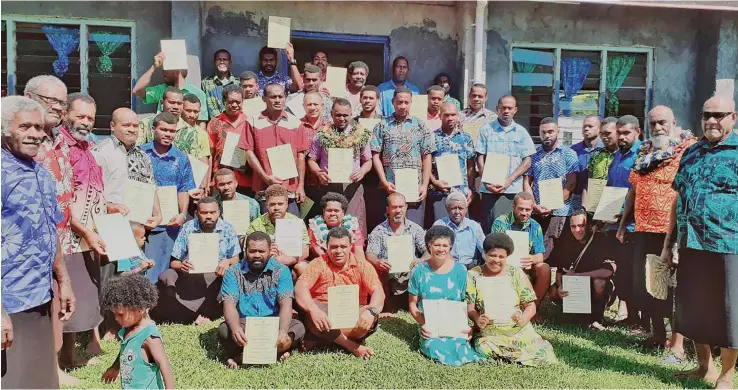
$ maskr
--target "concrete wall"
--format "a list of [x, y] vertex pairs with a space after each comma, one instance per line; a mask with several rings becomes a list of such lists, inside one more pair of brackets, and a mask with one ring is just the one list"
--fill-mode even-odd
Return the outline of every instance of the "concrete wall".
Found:
[[[457, 23], [454, 7], [449, 5], [417, 4], [406, 4], [387, 2], [294, 2], [266, 1], [262, 2], [201, 2], [203, 34], [201, 59], [209, 59], [214, 51], [220, 48], [227, 48], [233, 55], [233, 71], [237, 74], [245, 70], [258, 70], [257, 58], [258, 50], [266, 43], [267, 23], [269, 15], [290, 17], [293, 30], [331, 33], [381, 35], [390, 37], [390, 57], [403, 55], [409, 58], [411, 70], [409, 80], [423, 89], [432, 84], [433, 78], [438, 72], [446, 72], [452, 75], [458, 75], [457, 54]], [[203, 75], [211, 74], [214, 70], [211, 61], [202, 60]]]

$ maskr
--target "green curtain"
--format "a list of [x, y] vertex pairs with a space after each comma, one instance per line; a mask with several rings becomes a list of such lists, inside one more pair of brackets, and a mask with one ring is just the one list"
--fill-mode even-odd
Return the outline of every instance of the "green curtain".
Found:
[[102, 74], [107, 74], [112, 72], [113, 67], [112, 60], [109, 56], [115, 52], [122, 44], [129, 41], [129, 36], [125, 34], [118, 34], [107, 32], [100, 32], [91, 34], [91, 37], [101, 51], [102, 55], [99, 59], [96, 68]]
[[[513, 62], [513, 66], [515, 74], [516, 73], [532, 73], [534, 72], [537, 65], [535, 64], [526, 63], [518, 62]], [[521, 88], [525, 91], [530, 92], [532, 92], [532, 86], [522, 86]]]
[[607, 63], [606, 88], [608, 93], [606, 104], [606, 108], [607, 116], [618, 116], [619, 100], [616, 95], [616, 93], [622, 86], [634, 64], [636, 59], [635, 56], [629, 55], [608, 56]]

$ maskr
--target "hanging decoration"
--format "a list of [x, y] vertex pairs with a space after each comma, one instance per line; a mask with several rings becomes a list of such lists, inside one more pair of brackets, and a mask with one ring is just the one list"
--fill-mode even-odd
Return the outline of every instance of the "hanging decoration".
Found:
[[636, 59], [634, 55], [620, 55], [618, 56], [608, 57], [607, 62], [606, 88], [608, 93], [607, 97], [606, 108], [607, 116], [617, 116], [619, 108], [619, 100], [616, 95], [616, 93], [622, 86], [634, 64]]
[[78, 49], [80, 37], [79, 34], [79, 30], [66, 28], [65, 27], [50, 25], [45, 25], [41, 27], [45, 34], [47, 39], [58, 55], [58, 59], [53, 62], [54, 73], [61, 79], [68, 70], [69, 64], [69, 54], [70, 54]]
[[129, 35], [123, 34], [119, 34], [108, 32], [99, 32], [90, 34], [90, 38], [96, 43], [102, 54], [97, 63], [96, 68], [102, 74], [108, 74], [112, 72], [113, 66], [110, 56], [112, 54], [123, 44], [130, 41]]
[[571, 115], [571, 110], [570, 106], [573, 98], [582, 88], [586, 79], [588, 73], [592, 63], [587, 58], [580, 58], [570, 57], [562, 59], [561, 64], [561, 79], [563, 84], [564, 96], [561, 100], [569, 103], [569, 108], [563, 110], [563, 116], [570, 117]]

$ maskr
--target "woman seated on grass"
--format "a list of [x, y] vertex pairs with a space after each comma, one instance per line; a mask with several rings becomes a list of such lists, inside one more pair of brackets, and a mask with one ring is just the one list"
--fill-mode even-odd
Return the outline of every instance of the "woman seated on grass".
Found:
[[[466, 286], [466, 299], [471, 320], [475, 323], [477, 332], [474, 338], [474, 344], [477, 351], [487, 357], [498, 358], [528, 366], [539, 366], [555, 362], [556, 358], [551, 344], [536, 333], [530, 321], [536, 314], [535, 295], [525, 273], [522, 269], [507, 264], [507, 258], [514, 250], [513, 240], [504, 233], [492, 233], [486, 237], [483, 244], [485, 264], [469, 270], [469, 279]], [[491, 283], [495, 285], [495, 302], [486, 306], [482, 295]]]
[[[446, 300], [460, 302], [464, 302], [467, 280], [467, 274], [465, 266], [455, 261], [451, 254], [451, 250], [454, 242], [454, 232], [446, 226], [433, 226], [426, 232], [425, 242], [430, 259], [414, 266], [411, 272], [408, 289], [409, 295], [409, 309], [411, 314], [420, 326], [420, 350], [426, 356], [441, 363], [452, 366], [460, 366], [466, 363], [482, 360], [481, 356], [475, 352], [469, 342], [471, 338], [471, 327], [459, 333], [458, 337], [440, 337], [431, 333], [426, 324], [423, 309], [423, 301], [428, 300]], [[463, 309], [459, 315], [463, 315]]]
[[308, 231], [310, 239], [310, 258], [315, 258], [320, 257], [327, 252], [327, 241], [328, 231], [334, 227], [341, 226], [347, 229], [351, 233], [353, 246], [352, 251], [359, 262], [365, 260], [365, 256], [363, 247], [364, 243], [364, 233], [361, 231], [358, 218], [350, 214], [346, 214], [349, 202], [347, 198], [343, 195], [335, 192], [329, 192], [321, 198], [322, 214], [309, 220], [308, 227]]

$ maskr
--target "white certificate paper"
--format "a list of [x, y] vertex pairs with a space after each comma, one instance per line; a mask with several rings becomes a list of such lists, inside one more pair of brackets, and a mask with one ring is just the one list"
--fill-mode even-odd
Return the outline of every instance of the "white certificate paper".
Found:
[[615, 215], [620, 214], [622, 211], [625, 200], [628, 192], [628, 188], [622, 187], [616, 187], [606, 186], [603, 191], [596, 209], [593, 219], [610, 222], [616, 221]]
[[303, 246], [302, 239], [303, 235], [301, 230], [305, 228], [304, 222], [299, 219], [277, 219], [275, 229], [275, 241], [279, 250], [286, 256], [302, 256], [302, 252]]
[[330, 96], [335, 97], [341, 97], [345, 96], [347, 89], [346, 91], [347, 68], [333, 67], [329, 66], [326, 70], [326, 88], [328, 89]]
[[130, 210], [126, 217], [129, 220], [145, 224], [150, 217], [152, 216], [153, 212], [156, 189], [155, 185], [128, 179], [126, 181], [124, 197], [124, 203]]
[[419, 189], [418, 170], [407, 168], [402, 169], [398, 169], [394, 171], [395, 175], [395, 190], [400, 193], [405, 197], [406, 202], [410, 203], [417, 202], [419, 195], [418, 193]]
[[279, 317], [246, 317], [245, 326], [245, 335], [248, 343], [243, 348], [242, 364], [273, 364], [277, 362], [277, 356], [278, 352], [277, 345], [279, 334]]
[[427, 120], [428, 114], [428, 95], [413, 95], [410, 110], [410, 116], [413, 116], [424, 122]]
[[563, 298], [563, 313], [587, 314], [591, 313], [590, 276], [574, 276], [562, 275], [562, 289], [568, 293], [568, 296]]
[[388, 257], [387, 261], [391, 264], [391, 273], [401, 273], [410, 271], [410, 266], [414, 259], [414, 248], [411, 234], [387, 237], [387, 245]]
[[290, 40], [291, 20], [290, 18], [274, 16], [269, 16], [268, 20], [267, 43], [267, 47], [278, 49], [286, 49]]
[[223, 165], [235, 168], [242, 168], [246, 163], [246, 155], [245, 151], [237, 146], [241, 135], [237, 133], [227, 133], [220, 161], [220, 164]]
[[96, 215], [94, 218], [95, 225], [98, 233], [105, 243], [106, 251], [109, 261], [117, 261], [123, 259], [135, 257], [140, 255], [140, 250], [137, 244], [131, 228], [130, 223], [122, 214], [116, 213], [114, 214]]
[[354, 150], [351, 148], [328, 148], [328, 176], [330, 177], [331, 183], [350, 183], [352, 182], [350, 178], [353, 168], [353, 164]]
[[589, 178], [588, 180], [587, 195], [587, 202], [585, 205], [586, 210], [590, 212], [596, 210], [607, 182], [606, 180]]
[[286, 107], [296, 118], [300, 119], [305, 117], [306, 113], [304, 107], [304, 99], [298, 98], [292, 98], [287, 104], [286, 102]]
[[482, 176], [482, 182], [494, 185], [504, 185], [508, 175], [510, 164], [510, 157], [506, 155], [495, 153], [487, 153], [485, 160], [485, 163]]
[[219, 243], [220, 233], [192, 233], [187, 237], [188, 245], [188, 254], [187, 259], [193, 266], [189, 272], [193, 274], [206, 273], [211, 273], [216, 271], [219, 261]]
[[233, 225], [238, 236], [245, 235], [250, 225], [250, 203], [246, 200], [233, 200], [229, 201], [223, 201], [223, 219]]
[[157, 187], [157, 191], [162, 217], [161, 225], [167, 225], [171, 219], [180, 213], [179, 208], [177, 195], [178, 195], [176, 186], [164, 186], [160, 187]]
[[508, 256], [508, 264], [518, 267], [522, 266], [520, 265], [520, 259], [524, 257], [530, 257], [530, 243], [529, 233], [524, 231], [518, 231], [506, 230], [506, 234], [513, 240], [514, 248], [513, 253]]
[[422, 299], [423, 314], [425, 321], [425, 326], [434, 337], [455, 337], [453, 338], [463, 337], [464, 332], [468, 330], [469, 326], [468, 323], [467, 304], [462, 301], [440, 300]]
[[354, 328], [359, 318], [360, 311], [359, 300], [359, 285], [344, 285], [340, 286], [328, 287], [328, 313], [329, 321], [331, 325], [331, 329], [350, 329]]
[[555, 179], [542, 180], [538, 181], [539, 201], [539, 205], [547, 208], [550, 210], [555, 210], [564, 207], [562, 180], [561, 178], [553, 178]]
[[284, 144], [277, 146], [266, 149], [272, 173], [272, 175], [280, 179], [285, 180], [298, 177], [298, 173], [295, 160], [292, 149], [291, 144]]
[[455, 187], [463, 184], [462, 172], [460, 166], [458, 154], [448, 154], [436, 157], [435, 158], [436, 166], [439, 180], [444, 181], [450, 186]]
[[[196, 186], [200, 187], [202, 185], [208, 170], [208, 165], [198, 159], [188, 155], [188, 158], [190, 162], [194, 181]], [[207, 186], [207, 183], [204, 184]]]
[[519, 300], [518, 295], [512, 284], [512, 278], [508, 275], [493, 277], [476, 277], [477, 288], [481, 295], [484, 303], [484, 310], [483, 314], [493, 322], [497, 326], [509, 325], [513, 322], [512, 316], [519, 311]]
[[163, 64], [163, 70], [188, 70], [188, 61], [185, 40], [179, 39], [173, 40], [160, 40], [161, 50], [164, 54], [165, 58]]

